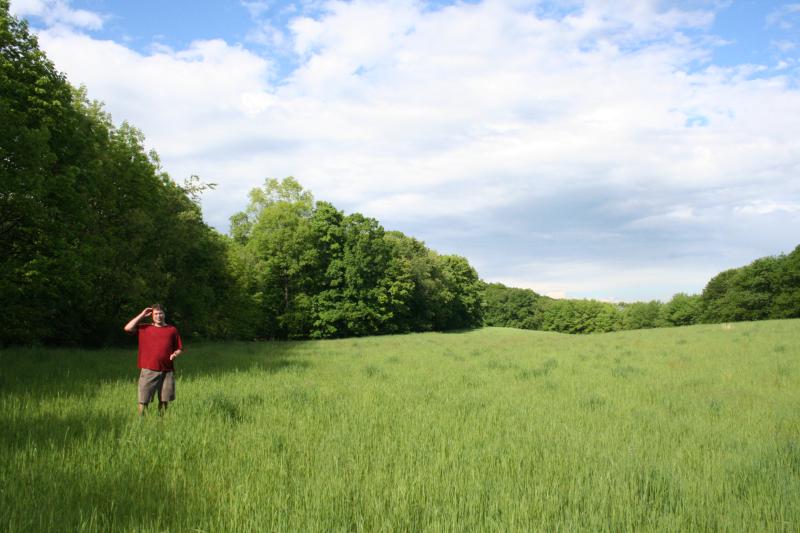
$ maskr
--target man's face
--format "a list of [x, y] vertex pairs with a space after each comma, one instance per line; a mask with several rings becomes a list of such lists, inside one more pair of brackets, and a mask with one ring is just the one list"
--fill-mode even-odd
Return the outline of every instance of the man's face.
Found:
[[163, 310], [159, 309], [154, 309], [152, 312], [152, 317], [153, 323], [159, 326], [163, 325], [165, 322], [165, 314]]

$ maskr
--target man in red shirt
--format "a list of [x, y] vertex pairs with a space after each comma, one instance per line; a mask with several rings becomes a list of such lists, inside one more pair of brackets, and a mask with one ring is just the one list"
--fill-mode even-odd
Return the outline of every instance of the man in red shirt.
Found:
[[[140, 369], [138, 392], [138, 414], [142, 415], [157, 391], [159, 399], [159, 412], [166, 410], [169, 401], [175, 400], [174, 359], [182, 353], [182, 342], [176, 327], [166, 324], [164, 307], [159, 304], [155, 304], [145, 309], [125, 325], [124, 330], [130, 334], [138, 335], [138, 365]], [[152, 315], [152, 324], [148, 323], [140, 324], [141, 320]]]

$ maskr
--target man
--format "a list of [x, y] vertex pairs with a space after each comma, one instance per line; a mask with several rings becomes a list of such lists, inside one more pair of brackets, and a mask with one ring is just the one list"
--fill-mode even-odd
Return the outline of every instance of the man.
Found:
[[[124, 330], [130, 334], [138, 335], [138, 364], [140, 371], [138, 390], [138, 414], [142, 415], [157, 392], [159, 400], [159, 413], [165, 412], [169, 402], [175, 400], [174, 360], [182, 353], [182, 342], [177, 329], [165, 323], [165, 311], [162, 305], [157, 303], [145, 309], [125, 325]], [[152, 316], [152, 323], [140, 323], [144, 318]]]

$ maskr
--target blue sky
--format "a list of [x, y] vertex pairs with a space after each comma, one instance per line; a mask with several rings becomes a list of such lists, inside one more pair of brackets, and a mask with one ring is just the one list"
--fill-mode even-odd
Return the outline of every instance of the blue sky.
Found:
[[91, 98], [102, 100], [117, 124], [126, 119], [141, 129], [171, 176], [179, 182], [192, 173], [220, 185], [202, 199], [206, 221], [225, 232], [230, 216], [245, 206], [247, 192], [268, 177], [294, 176], [319, 199], [378, 219], [385, 226], [419, 238], [436, 251], [466, 256], [484, 278], [554, 296], [621, 301], [667, 299], [677, 292], [698, 293], [715, 273], [797, 247], [800, 224], [800, 1], [698, 0], [663, 2], [652, 0], [490, 0], [452, 3], [393, 0], [247, 2], [11, 0], [12, 12], [29, 20], [47, 54], [74, 84], [86, 84]]

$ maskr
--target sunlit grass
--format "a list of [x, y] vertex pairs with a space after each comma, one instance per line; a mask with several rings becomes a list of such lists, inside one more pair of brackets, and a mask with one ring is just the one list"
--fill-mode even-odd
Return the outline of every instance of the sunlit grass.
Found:
[[597, 530], [754, 530], [797, 531], [800, 524], [800, 321], [765, 322], [573, 336], [505, 329], [289, 343], [189, 344], [180, 364], [176, 401], [165, 416], [135, 416], [135, 349], [95, 351], [27, 349], [0, 351], [0, 478], [0, 530], [62, 530], [219, 531], [228, 530], [334, 531]]

